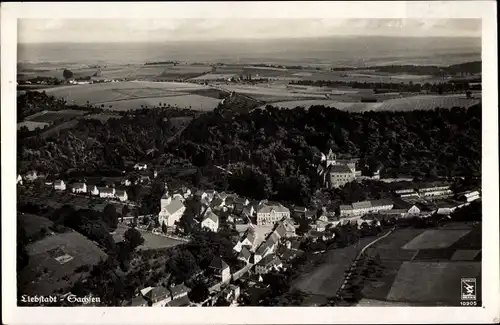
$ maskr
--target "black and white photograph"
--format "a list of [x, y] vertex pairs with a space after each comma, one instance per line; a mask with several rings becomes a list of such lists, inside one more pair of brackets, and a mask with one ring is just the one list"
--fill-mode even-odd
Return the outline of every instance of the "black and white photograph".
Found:
[[[378, 312], [386, 318], [392, 307], [459, 307], [461, 312], [489, 313], [475, 322], [498, 316], [498, 157], [496, 39], [482, 17], [411, 16], [406, 12], [399, 16], [316, 16], [236, 15], [239, 3], [212, 3], [217, 8], [228, 8], [227, 16], [186, 14], [192, 7], [206, 8], [210, 3], [176, 3], [176, 16], [124, 16], [101, 17], [89, 2], [87, 16], [35, 15], [35, 9], [13, 19], [15, 25], [7, 32], [2, 24], [2, 42], [7, 33], [14, 38], [13, 61], [6, 63], [2, 44], [2, 130], [9, 109], [10, 138], [2, 138], [2, 185], [2, 202], [13, 206], [2, 214], [2, 233], [9, 232], [10, 242], [1, 249], [12, 257], [11, 304], [29, 314], [33, 307], [51, 307], [43, 313], [63, 307], [120, 307], [115, 315], [153, 311], [170, 316], [174, 311], [185, 316], [193, 311], [216, 313], [227, 310], [201, 307], [272, 307], [320, 307], [333, 313], [346, 307], [385, 307]], [[487, 35], [496, 49], [487, 62], [484, 45]], [[4, 169], [4, 142], [9, 140], [9, 175]], [[318, 2], [315, 7], [338, 6], [343, 3]], [[264, 321], [250, 318], [256, 311], [245, 315], [245, 323]], [[68, 317], [57, 321], [71, 321], [71, 308], [62, 308]], [[486, 7], [495, 9], [496, 3], [478, 1]], [[38, 3], [50, 13], [52, 4]], [[364, 309], [349, 308], [352, 316]], [[169, 310], [154, 307], [190, 307]]]

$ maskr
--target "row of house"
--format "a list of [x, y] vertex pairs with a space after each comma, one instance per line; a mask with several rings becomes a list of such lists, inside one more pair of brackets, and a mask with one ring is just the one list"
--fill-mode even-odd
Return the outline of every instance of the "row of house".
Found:
[[439, 197], [450, 196], [454, 193], [450, 188], [450, 185], [421, 185], [423, 186], [418, 186], [414, 188], [409, 188], [411, 187], [399, 189], [394, 191], [395, 194], [401, 198], [409, 199], [412, 198], [417, 198], [430, 199]]
[[355, 202], [349, 205], [340, 205], [340, 217], [348, 217], [359, 216], [370, 213], [375, 213], [386, 210], [390, 210], [394, 207], [394, 203], [389, 200], [373, 200], [371, 201], [365, 201]]
[[[118, 199], [119, 201], [123, 202], [128, 200], [128, 196], [125, 190], [116, 189], [113, 187], [98, 187], [94, 185], [89, 185], [88, 187], [86, 183], [73, 183], [69, 187], [72, 193], [79, 194], [84, 194], [88, 193], [95, 196], [102, 198]], [[62, 180], [57, 180], [53, 182], [53, 186], [56, 191], [67, 191], [67, 184]]]
[[140, 290], [139, 294], [130, 301], [125, 303], [126, 306], [132, 306], [136, 307], [143, 306], [161, 307], [172, 306], [170, 307], [179, 306], [189, 306], [190, 304], [189, 298], [187, 296], [191, 289], [184, 285], [186, 284], [181, 284], [167, 288], [163, 286], [152, 287], [148, 287]]

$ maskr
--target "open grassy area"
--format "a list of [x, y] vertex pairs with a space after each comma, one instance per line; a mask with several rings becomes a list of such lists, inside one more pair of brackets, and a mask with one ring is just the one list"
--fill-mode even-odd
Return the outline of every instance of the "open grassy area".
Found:
[[382, 275], [365, 283], [362, 293], [365, 299], [372, 299], [371, 305], [378, 305], [377, 301], [389, 301], [399, 303], [411, 302], [412, 304], [435, 305], [451, 305], [458, 304], [460, 300], [460, 278], [467, 277], [476, 277], [480, 282], [481, 266], [481, 230], [480, 226], [474, 228], [471, 223], [450, 223], [438, 228], [425, 230], [408, 228], [404, 229], [399, 229], [367, 250], [366, 254], [370, 256], [380, 255], [382, 270]]
[[[143, 245], [139, 246], [139, 249], [146, 250], [172, 247], [183, 243], [185, 242], [154, 234], [150, 232], [138, 229], [141, 233], [145, 241]], [[122, 224], [120, 224], [116, 230], [113, 235], [114, 241], [118, 242], [122, 241], [124, 233], [127, 231], [128, 227]]]
[[85, 111], [71, 110], [63, 110], [59, 111], [50, 111], [42, 112], [42, 114], [37, 114], [37, 116], [30, 118], [31, 117], [26, 118], [31, 121], [38, 122], [52, 123], [53, 122], [59, 119], [63, 119], [67, 120], [77, 116], [81, 116], [86, 114], [89, 113]]
[[364, 103], [357, 101], [343, 101], [338, 99], [298, 100], [275, 102], [271, 105], [281, 108], [293, 108], [301, 106], [307, 108], [313, 105], [322, 105], [352, 112], [379, 111], [399, 111], [422, 110], [431, 110], [437, 107], [450, 109], [456, 107], [464, 107], [468, 108], [477, 104], [481, 101], [480, 97], [473, 99], [467, 99], [464, 94], [453, 94], [449, 95], [421, 95], [398, 98], [391, 98], [374, 103]]
[[292, 289], [297, 289], [306, 293], [328, 297], [334, 297], [344, 281], [345, 272], [347, 271], [354, 259], [362, 248], [375, 239], [375, 237], [367, 237], [361, 239], [358, 244], [339, 249], [328, 250], [321, 258], [320, 264], [316, 265], [310, 270], [304, 272], [292, 285]]
[[18, 290], [34, 295], [48, 295], [57, 292], [65, 292], [79, 279], [87, 275], [88, 271], [78, 269], [83, 266], [88, 266], [89, 270], [94, 265], [107, 258], [107, 255], [95, 244], [79, 233], [72, 231], [48, 236], [26, 247], [29, 255], [29, 264], [18, 275], [20, 285]]
[[386, 299], [390, 301], [427, 302], [432, 304], [439, 303], [459, 303], [461, 296], [460, 278], [478, 278], [481, 273], [481, 264], [477, 262], [442, 262], [404, 262], [400, 268], [389, 293]]
[[421, 234], [402, 247], [405, 249], [412, 250], [429, 249], [433, 249], [446, 248], [450, 246], [462, 237], [466, 235], [470, 230], [444, 230], [430, 229]]
[[30, 238], [36, 235], [43, 229], [48, 229], [53, 226], [53, 222], [46, 218], [37, 215], [21, 213], [17, 213], [17, 219], [20, 223], [20, 226], [24, 228], [27, 237]]

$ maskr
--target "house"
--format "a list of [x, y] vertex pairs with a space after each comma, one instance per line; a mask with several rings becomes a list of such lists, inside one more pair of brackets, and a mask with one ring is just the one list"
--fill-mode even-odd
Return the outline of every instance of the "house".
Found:
[[127, 187], [132, 185], [132, 182], [128, 179], [124, 179], [122, 180], [121, 180], [120, 184], [124, 186], [128, 186]]
[[146, 170], [147, 168], [147, 164], [143, 163], [137, 163], [134, 165], [134, 169], [137, 170]]
[[312, 225], [312, 227], [313, 229], [319, 232], [324, 232], [329, 224], [329, 223], [324, 221], [318, 220]]
[[38, 174], [37, 171], [32, 171], [28, 172], [25, 176], [25, 180], [29, 181], [33, 181], [37, 179], [38, 178]]
[[400, 209], [404, 211], [403, 216], [406, 217], [418, 216], [421, 212], [419, 207], [415, 204], [406, 201], [401, 199], [396, 199], [392, 202], [394, 202], [394, 209], [388, 211], [399, 210], [401, 210]]
[[436, 197], [451, 196], [452, 192], [449, 185], [438, 184], [436, 185], [424, 185], [419, 187], [418, 190], [419, 195], [422, 197], [429, 199]]
[[214, 190], [206, 190], [205, 192], [207, 196], [206, 198], [207, 202], [211, 202], [216, 196], [217, 192]]
[[211, 209], [207, 209], [207, 210], [201, 223], [201, 227], [204, 228], [208, 229], [213, 232], [217, 232], [219, 227], [219, 218]]
[[184, 307], [191, 306], [191, 302], [188, 296], [187, 295], [182, 297], [171, 301], [166, 304], [167, 307]]
[[136, 181], [135, 183], [138, 184], [138, 183], [142, 184], [146, 184], [150, 182], [150, 177], [146, 175], [140, 175]]
[[259, 263], [255, 265], [255, 273], [258, 274], [266, 274], [273, 270], [278, 270], [282, 268], [283, 266], [282, 262], [276, 255], [272, 254], [265, 256]]
[[281, 222], [277, 222], [273, 230], [273, 232], [279, 239], [287, 237], [286, 236], [287, 232], [285, 227], [283, 223]]
[[165, 307], [168, 300], [169, 302], [170, 298], [170, 294], [169, 290], [165, 287], [161, 286], [151, 288], [147, 293], [143, 294], [143, 297], [150, 302], [150, 304], [154, 307]]
[[59, 191], [63, 191], [66, 190], [66, 185], [64, 181], [62, 180], [56, 180], [54, 183], [54, 189]]
[[298, 216], [305, 217], [306, 211], [307, 213], [307, 208], [305, 207], [300, 206], [297, 206], [293, 207], [293, 211], [295, 215], [296, 213]]
[[98, 190], [97, 186], [93, 185], [89, 185], [88, 188], [88, 190], [91, 195], [98, 196], [99, 194], [99, 188]]
[[268, 245], [267, 246], [267, 242], [263, 242], [258, 248], [254, 254], [253, 259], [253, 264], [256, 264], [266, 256], [272, 253], [272, 251]]
[[225, 261], [224, 261], [219, 257], [217, 257], [213, 259], [211, 264], [210, 264], [209, 268], [215, 272], [216, 277], [221, 279], [223, 283], [224, 282], [229, 282], [231, 278], [231, 275], [230, 268]]
[[245, 263], [249, 265], [252, 254], [248, 248], [246, 247], [248, 246], [243, 246], [243, 247], [238, 255], [237, 259], [244, 262]]
[[234, 204], [236, 205], [240, 205], [244, 207], [248, 205], [250, 203], [248, 199], [246, 198], [240, 197], [236, 197], [234, 200]]
[[18, 175], [16, 180], [16, 184], [20, 184], [21, 185], [23, 184], [23, 180], [21, 176], [22, 175]]
[[114, 198], [115, 194], [116, 193], [115, 188], [111, 187], [101, 187], [97, 190], [99, 190], [99, 196], [102, 198]]
[[197, 190], [195, 193], [195, 196], [200, 200], [205, 200], [208, 196], [208, 195], [205, 191], [201, 190]]
[[87, 185], [84, 183], [73, 183], [71, 187], [72, 193], [86, 193], [87, 191]]
[[436, 203], [437, 209], [437, 214], [444, 215], [449, 215], [457, 209], [459, 204], [449, 201], [446, 201], [442, 200], [444, 201], [439, 201]]
[[164, 224], [168, 227], [173, 227], [177, 221], [179, 221], [183, 214], [186, 208], [181, 200], [175, 199], [171, 199], [167, 202], [164, 202], [162, 197], [161, 205], [165, 204], [159, 213], [158, 218], [160, 225]]
[[170, 300], [168, 301], [171, 301], [182, 298], [187, 296], [190, 291], [190, 287], [189, 289], [184, 283], [177, 285], [169, 288], [170, 296]]
[[247, 246], [250, 251], [254, 250], [257, 244], [257, 238], [258, 240], [257, 234], [252, 226], [249, 226], [248, 228], [238, 242], [233, 249], [237, 252], [241, 252], [242, 248], [246, 246]]
[[215, 199], [216, 198], [220, 199], [223, 203], [224, 205], [225, 203], [225, 201], [228, 196], [229, 195], [225, 192], [220, 192], [215, 195]]
[[145, 307], [149, 306], [149, 302], [141, 295], [139, 295], [135, 297], [130, 301], [125, 304], [125, 306], [136, 307]]
[[122, 202], [126, 201], [128, 200], [128, 196], [126, 191], [124, 190], [116, 190], [115, 193], [116, 198]]
[[275, 202], [265, 202], [256, 209], [257, 221], [257, 225], [266, 225], [273, 224], [276, 222], [286, 218], [290, 218], [290, 210], [279, 203]]
[[253, 206], [249, 205], [243, 208], [241, 215], [245, 217], [250, 218], [254, 215], [255, 210]]
[[370, 213], [375, 213], [381, 211], [389, 210], [394, 207], [394, 203], [389, 200], [374, 200], [370, 201], [365, 201], [355, 202], [350, 205], [340, 205], [340, 216], [342, 217], [361, 216]]
[[468, 202], [472, 202], [476, 200], [480, 199], [480, 195], [479, 191], [469, 191], [467, 192], [459, 193], [457, 196], [458, 199], [464, 201]]

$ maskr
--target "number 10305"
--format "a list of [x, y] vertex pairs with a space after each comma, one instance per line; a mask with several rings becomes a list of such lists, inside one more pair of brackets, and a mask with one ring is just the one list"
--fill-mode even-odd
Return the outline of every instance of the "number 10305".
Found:
[[461, 306], [477, 306], [477, 302], [475, 301], [461, 301]]

